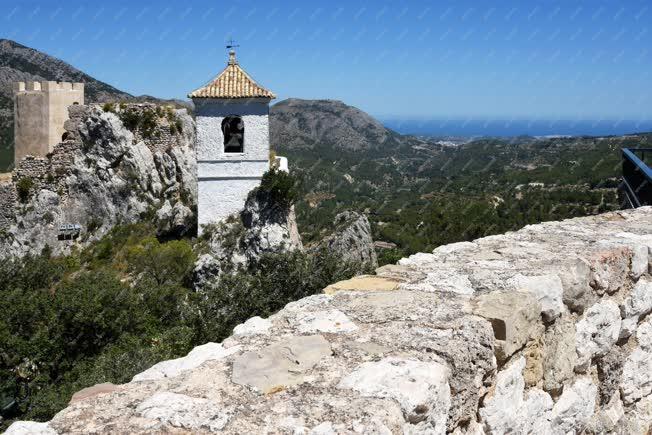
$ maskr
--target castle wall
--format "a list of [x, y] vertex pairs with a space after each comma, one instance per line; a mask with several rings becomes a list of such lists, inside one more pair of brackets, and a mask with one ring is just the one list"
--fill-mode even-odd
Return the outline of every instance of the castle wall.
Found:
[[27, 155], [44, 156], [53, 150], [54, 146], [60, 142], [65, 131], [64, 124], [68, 117], [68, 107], [76, 103], [82, 105], [84, 104], [84, 87], [83, 83], [45, 81], [43, 82], [19, 82], [14, 84], [15, 144], [15, 165]]
[[[269, 168], [269, 99], [232, 100], [214, 99], [194, 99], [195, 106], [197, 133], [198, 216], [199, 232], [203, 225], [222, 220], [231, 214], [239, 212], [243, 207], [248, 193], [259, 184], [262, 176]], [[222, 119], [230, 115], [236, 115], [241, 117], [244, 123], [244, 149], [242, 153], [224, 153], [224, 139], [221, 128]]]

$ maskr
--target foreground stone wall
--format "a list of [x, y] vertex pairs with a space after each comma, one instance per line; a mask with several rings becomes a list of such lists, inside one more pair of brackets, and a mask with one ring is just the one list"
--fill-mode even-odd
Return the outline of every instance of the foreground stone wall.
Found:
[[7, 433], [14, 434], [24, 429], [46, 433], [286, 433], [291, 434], [376, 433], [511, 433], [524, 434], [609, 433], [648, 434], [652, 420], [652, 283], [649, 272], [652, 255], [652, 206], [635, 210], [530, 226], [513, 233], [439, 247], [432, 253], [420, 253], [378, 270], [376, 276], [360, 277], [331, 285], [321, 294], [293, 302], [268, 319], [253, 318], [235, 328], [230, 339], [197, 347], [185, 357], [159, 363], [124, 385], [99, 385], [75, 394], [69, 406], [48, 423], [16, 422]]

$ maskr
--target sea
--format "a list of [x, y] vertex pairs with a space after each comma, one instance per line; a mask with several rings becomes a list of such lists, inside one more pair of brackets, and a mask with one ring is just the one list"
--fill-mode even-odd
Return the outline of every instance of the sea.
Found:
[[652, 120], [643, 121], [625, 120], [477, 120], [422, 120], [382, 119], [381, 122], [387, 127], [402, 134], [441, 137], [505, 137], [524, 136], [545, 137], [568, 136], [605, 136], [652, 132]]

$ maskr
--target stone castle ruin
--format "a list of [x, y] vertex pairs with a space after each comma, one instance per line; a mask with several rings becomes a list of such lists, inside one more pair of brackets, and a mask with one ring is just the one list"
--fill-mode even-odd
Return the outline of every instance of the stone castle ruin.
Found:
[[84, 83], [78, 83], [47, 81], [41, 82], [14, 82], [15, 156], [14, 162], [16, 166], [26, 155], [37, 156], [44, 156], [53, 151], [54, 146], [66, 139], [64, 124], [68, 117], [68, 107], [72, 105], [84, 105]]

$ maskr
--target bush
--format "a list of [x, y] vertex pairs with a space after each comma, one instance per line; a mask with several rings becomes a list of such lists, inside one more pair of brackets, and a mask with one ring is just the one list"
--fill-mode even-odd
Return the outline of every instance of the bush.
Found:
[[257, 195], [260, 198], [268, 197], [273, 202], [278, 204], [284, 208], [290, 208], [299, 198], [299, 193], [298, 182], [296, 177], [286, 172], [277, 170], [276, 168], [272, 168], [263, 175], [260, 186], [249, 194]]
[[21, 202], [25, 203], [29, 198], [31, 191], [34, 186], [34, 182], [31, 177], [21, 177], [16, 184], [16, 188], [18, 196]]

